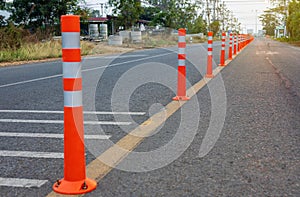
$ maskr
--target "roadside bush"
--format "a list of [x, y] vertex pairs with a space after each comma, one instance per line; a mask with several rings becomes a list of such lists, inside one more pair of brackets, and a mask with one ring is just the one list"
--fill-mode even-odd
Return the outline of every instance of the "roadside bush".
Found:
[[277, 41], [284, 42], [289, 42], [290, 40], [290, 38], [286, 37], [282, 37], [280, 38], [276, 38]]
[[29, 43], [25, 43], [19, 48], [13, 50], [13, 49], [0, 50], [0, 62], [16, 61], [25, 60], [34, 60], [48, 58], [61, 57], [61, 43], [57, 41], [49, 41], [47, 42]]
[[[12, 49], [6, 49], [0, 50], [0, 63], [2, 62], [23, 61], [36, 60], [50, 58], [58, 58], [62, 56], [61, 47], [61, 41], [59, 40], [51, 40], [49, 41], [39, 42], [33, 43], [35, 42], [30, 42], [26, 43], [24, 42], [20, 48]], [[81, 44], [81, 55], [87, 55], [92, 53], [93, 52], [93, 48], [95, 47], [93, 43], [82, 41]]]
[[4, 27], [0, 28], [0, 41], [1, 39], [0, 46], [0, 50], [15, 49], [19, 49], [24, 42], [24, 39], [30, 35], [30, 33], [22, 28], [18, 27], [16, 27], [12, 24], [10, 24], [6, 27]]

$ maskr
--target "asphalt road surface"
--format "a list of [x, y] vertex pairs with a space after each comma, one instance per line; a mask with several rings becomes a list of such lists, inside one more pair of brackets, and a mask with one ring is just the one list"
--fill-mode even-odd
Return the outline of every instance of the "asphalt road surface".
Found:
[[[105, 176], [98, 180], [98, 188], [85, 196], [300, 196], [299, 145], [300, 119], [300, 49], [295, 47], [262, 38], [257, 38], [214, 78], [177, 111], [173, 112], [167, 120], [148, 136], [120, 163]], [[53, 182], [63, 177], [63, 98], [61, 61], [56, 62], [38, 63], [0, 69], [0, 167], [0, 196], [47, 196], [52, 190]], [[172, 48], [144, 50], [120, 55], [89, 57], [83, 59], [83, 98], [85, 125], [86, 160], [88, 164], [137, 127], [155, 114], [167, 110], [176, 92], [177, 68], [177, 47]], [[207, 47], [205, 43], [187, 46], [187, 88], [193, 86], [205, 76]], [[214, 70], [219, 62], [220, 41], [214, 44]]]

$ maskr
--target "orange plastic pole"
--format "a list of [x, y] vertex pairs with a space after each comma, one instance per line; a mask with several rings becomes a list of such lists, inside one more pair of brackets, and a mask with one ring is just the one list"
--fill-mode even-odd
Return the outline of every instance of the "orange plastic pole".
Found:
[[244, 36], [245, 35], [241, 34], [241, 45], [240, 50], [244, 49], [243, 48], [244, 42]]
[[212, 72], [212, 61], [213, 57], [212, 53], [213, 49], [212, 45], [213, 43], [213, 32], [208, 32], [208, 50], [207, 65], [207, 73], [205, 77], [208, 78], [213, 78], [214, 76]]
[[66, 15], [61, 17], [62, 45], [63, 76], [64, 98], [64, 178], [56, 182], [53, 186], [53, 190], [58, 193], [74, 195], [75, 194], [81, 194], [89, 192], [96, 189], [97, 183], [93, 180], [86, 178], [85, 166], [86, 168], [85, 160], [84, 137], [83, 117], [82, 96], [81, 60], [80, 49], [80, 16]]
[[235, 32], [234, 34], [234, 55], [238, 54], [237, 53], [237, 36]]
[[185, 52], [186, 44], [186, 37], [185, 39], [186, 34], [186, 30], [182, 28], [178, 30], [178, 77], [177, 92], [177, 96], [174, 97], [173, 100], [181, 101], [185, 101], [190, 99], [190, 98], [186, 96], [186, 67], [185, 62], [186, 56]]
[[228, 59], [231, 60], [232, 60], [232, 43], [233, 45], [232, 39], [233, 35], [234, 34], [230, 33], [230, 39], [229, 46], [229, 50]]
[[238, 34], [238, 44], [237, 51], [240, 52], [241, 48], [241, 36], [242, 35]]
[[225, 66], [225, 47], [226, 37], [226, 33], [224, 32], [222, 32], [222, 44], [221, 48], [222, 46], [221, 51], [220, 62], [219, 66]]

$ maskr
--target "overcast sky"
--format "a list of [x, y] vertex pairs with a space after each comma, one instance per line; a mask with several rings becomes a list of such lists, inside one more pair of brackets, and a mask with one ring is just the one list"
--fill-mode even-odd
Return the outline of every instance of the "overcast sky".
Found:
[[226, 4], [229, 9], [232, 10], [234, 14], [242, 24], [242, 28], [245, 29], [253, 29], [254, 31], [263, 29], [262, 28], [261, 23], [258, 18], [263, 12], [265, 10], [269, 7], [271, 7], [271, 5], [268, 0], [250, 0], [252, 1], [246, 0], [223, 0]]

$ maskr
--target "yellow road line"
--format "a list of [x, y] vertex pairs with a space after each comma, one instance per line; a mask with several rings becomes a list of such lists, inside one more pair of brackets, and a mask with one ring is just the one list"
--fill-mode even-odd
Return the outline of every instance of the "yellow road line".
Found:
[[[188, 101], [172, 101], [166, 106], [164, 111], [159, 112], [155, 114], [132, 131], [128, 134], [90, 163], [89, 163], [87, 167], [86, 172], [88, 178], [96, 180], [98, 182], [104, 177], [141, 143], [145, 138], [149, 136], [161, 125], [172, 115], [179, 109]], [[209, 81], [214, 79], [204, 78], [198, 82], [191, 87], [187, 90], [187, 94], [190, 98], [197, 94]], [[221, 67], [219, 66], [215, 69], [213, 71], [214, 76], [217, 76], [232, 60], [226, 60], [225, 65]], [[47, 197], [56, 197], [65, 196], [56, 193], [52, 191]], [[233, 56], [234, 59], [237, 55]]]

